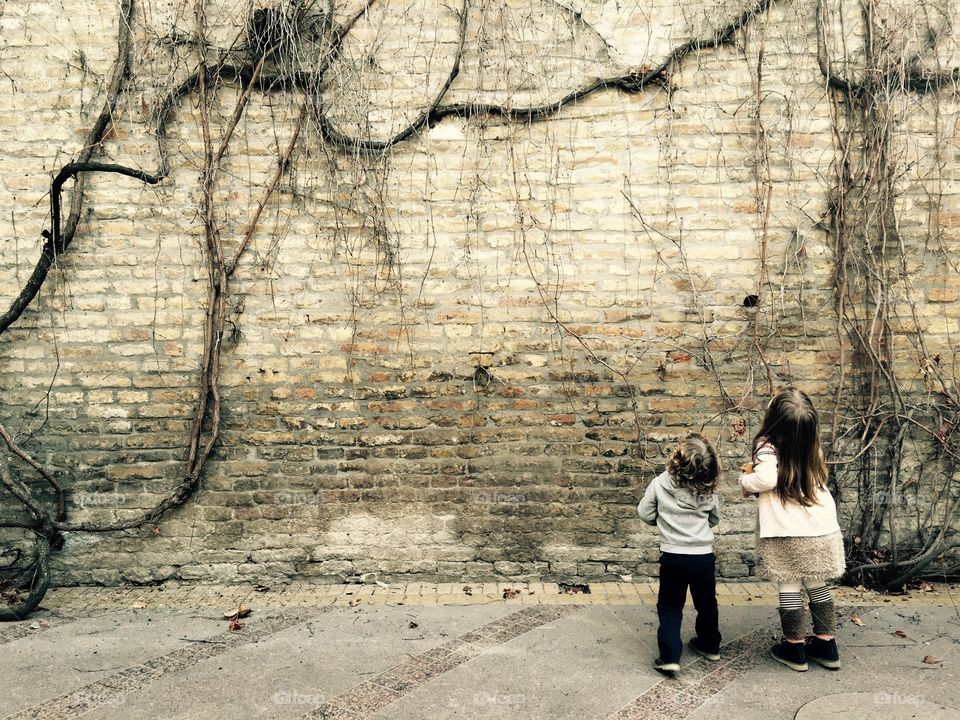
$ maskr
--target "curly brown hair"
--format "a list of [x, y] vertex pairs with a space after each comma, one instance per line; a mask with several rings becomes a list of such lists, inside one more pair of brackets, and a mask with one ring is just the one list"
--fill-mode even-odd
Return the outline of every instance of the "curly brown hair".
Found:
[[686, 488], [698, 495], [706, 495], [715, 492], [719, 479], [721, 467], [716, 451], [708, 440], [698, 433], [691, 433], [680, 441], [668, 461], [667, 468], [670, 477], [677, 486]]

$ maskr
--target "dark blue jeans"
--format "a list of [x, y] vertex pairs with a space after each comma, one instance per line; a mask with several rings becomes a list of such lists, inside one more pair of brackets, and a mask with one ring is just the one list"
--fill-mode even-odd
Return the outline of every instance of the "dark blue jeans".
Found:
[[663, 552], [660, 559], [660, 581], [657, 607], [659, 619], [658, 640], [660, 659], [664, 662], [679, 662], [683, 647], [680, 634], [683, 613], [688, 587], [697, 613], [695, 629], [701, 648], [709, 652], [718, 652], [721, 640], [718, 624], [718, 609], [716, 596], [715, 557], [713, 553], [701, 555], [688, 555]]

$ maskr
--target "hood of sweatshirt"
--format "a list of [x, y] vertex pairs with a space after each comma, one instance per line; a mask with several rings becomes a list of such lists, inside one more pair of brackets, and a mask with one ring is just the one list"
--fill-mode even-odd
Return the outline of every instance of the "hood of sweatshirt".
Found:
[[684, 509], [706, 511], [713, 505], [714, 499], [714, 494], [695, 494], [688, 488], [677, 486], [668, 474], [662, 482], [662, 486], [665, 492], [671, 495], [679, 507]]

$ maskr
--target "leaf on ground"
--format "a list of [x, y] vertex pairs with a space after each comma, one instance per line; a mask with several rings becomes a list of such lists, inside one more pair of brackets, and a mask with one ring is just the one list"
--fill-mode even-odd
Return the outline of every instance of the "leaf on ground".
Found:
[[241, 629], [245, 624], [245, 623], [237, 619], [232, 619], [227, 628], [231, 631], [237, 631]]
[[934, 584], [927, 582], [921, 582], [919, 588], [923, 592], [934, 592]]
[[235, 620], [246, 617], [251, 613], [251, 609], [241, 604], [235, 610], [225, 613], [224, 614], [224, 618], [230, 620]]
[[908, 636], [904, 631], [900, 630], [897, 630], [891, 634], [899, 638], [907, 638]]
[[472, 590], [471, 586], [467, 585], [463, 586], [462, 591], [467, 595], [472, 595]]
[[520, 590], [511, 588], [506, 588], [503, 592], [502, 597], [505, 599], [509, 599], [516, 596], [520, 595]]
[[849, 619], [855, 624], [861, 627], [863, 627], [865, 624], [860, 614], [855, 614]]
[[859, 592], [864, 592], [866, 591], [866, 587], [864, 585], [860, 584], [855, 587], [855, 590]]
[[418, 623], [414, 621], [410, 621], [408, 624], [408, 628], [411, 629], [415, 629], [420, 626], [419, 625]]
[[354, 598], [349, 601], [349, 605], [350, 607], [354, 607], [361, 603], [362, 599], [362, 598], [358, 597]]
[[254, 592], [259, 592], [261, 593], [266, 592], [270, 590], [270, 587], [268, 586], [257, 584], [253, 589]]
[[940, 664], [941, 660], [934, 656], [928, 655], [923, 658], [922, 663], [930, 665]]

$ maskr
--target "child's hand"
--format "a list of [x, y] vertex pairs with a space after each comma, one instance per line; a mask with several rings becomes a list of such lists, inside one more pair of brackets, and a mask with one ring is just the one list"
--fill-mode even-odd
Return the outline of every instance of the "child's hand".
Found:
[[[743, 474], [750, 474], [754, 472], [754, 467], [752, 462], [748, 462], [741, 465], [740, 469]], [[759, 497], [758, 493], [750, 492], [743, 488], [741, 488], [742, 498]]]

